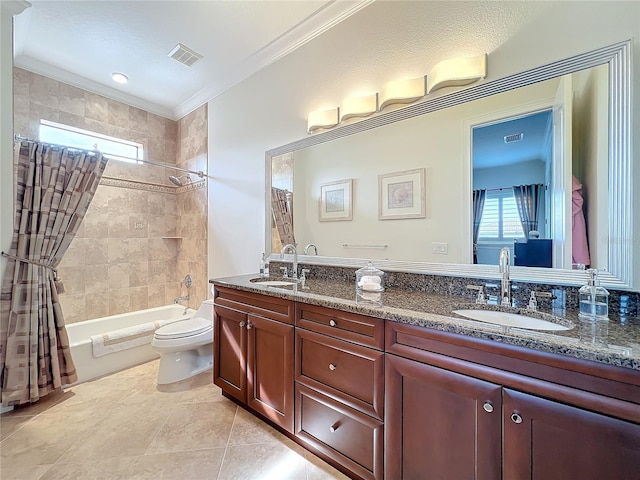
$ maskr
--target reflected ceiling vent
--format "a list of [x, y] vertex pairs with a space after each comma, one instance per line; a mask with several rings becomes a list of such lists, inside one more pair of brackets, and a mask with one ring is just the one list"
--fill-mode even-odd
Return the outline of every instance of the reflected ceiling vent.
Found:
[[524, 136], [523, 132], [515, 134], [513, 134], [504, 136], [504, 141], [506, 144], [516, 142], [523, 140]]
[[169, 57], [187, 66], [191, 66], [197, 62], [198, 60], [202, 58], [202, 55], [190, 49], [184, 45], [179, 42], [168, 54]]

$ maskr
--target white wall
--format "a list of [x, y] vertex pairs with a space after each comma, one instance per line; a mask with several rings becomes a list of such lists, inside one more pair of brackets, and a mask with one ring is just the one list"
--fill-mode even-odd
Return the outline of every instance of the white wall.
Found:
[[[433, 52], [443, 52], [443, 58], [487, 52], [490, 56], [487, 81], [632, 38], [635, 65], [640, 61], [640, 2], [609, 1], [601, 2], [571, 2], [463, 2], [457, 8], [489, 9], [494, 12], [512, 8], [515, 15], [498, 18], [473, 16], [466, 30], [462, 14], [439, 18], [433, 14], [444, 2], [376, 2], [315, 39], [209, 102], [209, 172], [216, 178], [211, 183], [209, 206], [209, 273], [211, 277], [256, 272], [260, 255], [264, 248], [264, 155], [265, 151], [305, 136], [306, 116], [312, 110], [335, 107], [346, 96], [376, 92], [388, 81], [427, 73], [435, 63], [426, 64], [425, 58], [433, 59]], [[461, 49], [449, 52], [447, 38], [437, 44], [427, 44], [420, 33], [448, 22], [458, 26], [456, 32]], [[481, 36], [467, 39], [467, 33], [479, 22], [485, 31], [498, 32], [489, 43]], [[635, 238], [640, 238], [640, 194], [634, 200]], [[635, 81], [633, 114], [640, 119], [640, 82]], [[640, 174], [634, 180], [635, 191], [640, 191]], [[637, 255], [635, 271], [640, 271], [640, 255]], [[635, 122], [634, 133], [637, 139], [640, 122]], [[640, 289], [640, 278], [635, 278], [635, 287]]]

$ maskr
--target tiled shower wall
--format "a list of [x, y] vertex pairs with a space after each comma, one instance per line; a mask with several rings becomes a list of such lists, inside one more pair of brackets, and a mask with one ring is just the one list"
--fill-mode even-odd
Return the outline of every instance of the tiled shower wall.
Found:
[[[177, 232], [180, 244], [177, 250], [177, 270], [181, 273], [190, 273], [193, 278], [193, 286], [190, 293], [190, 306], [197, 308], [202, 301], [210, 297], [207, 273], [207, 186], [211, 180], [203, 181], [199, 178], [192, 175], [194, 181], [193, 188], [189, 187], [183, 188], [177, 196]], [[178, 121], [178, 166], [195, 171], [206, 171], [207, 165], [208, 126], [207, 119], [207, 105], [205, 104]]]
[[[196, 254], [187, 250], [200, 247], [195, 243], [178, 239], [178, 204], [182, 205], [180, 214], [189, 219], [189, 225], [201, 220], [206, 240], [206, 183], [197, 193], [204, 192], [203, 206], [181, 200], [182, 196], [197, 195], [184, 187], [176, 189], [168, 180], [168, 175], [176, 174], [173, 170], [142, 164], [132, 164], [111, 160], [82, 225], [57, 271], [67, 290], [60, 297], [66, 322], [70, 323], [172, 303], [176, 297], [186, 293], [179, 281], [196, 265], [178, 263], [178, 259], [199, 259], [203, 266], [199, 272], [206, 279], [206, 251]], [[188, 149], [183, 156], [182, 142], [178, 145], [178, 122], [158, 116], [140, 109], [16, 68], [14, 72], [14, 132], [37, 140], [40, 118], [144, 144], [147, 159], [175, 165], [178, 158], [190, 160]], [[206, 167], [206, 114], [205, 125], [191, 136], [194, 144], [199, 133], [204, 134], [204, 152], [201, 148], [193, 158], [203, 154]], [[204, 216], [194, 214], [205, 209]]]

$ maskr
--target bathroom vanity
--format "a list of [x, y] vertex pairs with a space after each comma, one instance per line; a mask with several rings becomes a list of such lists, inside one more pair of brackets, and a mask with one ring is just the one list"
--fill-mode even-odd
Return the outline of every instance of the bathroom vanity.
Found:
[[499, 479], [634, 478], [640, 470], [640, 324], [619, 326], [612, 321], [610, 343], [623, 344], [603, 349], [579, 342], [576, 331], [547, 333], [503, 328], [459, 318], [451, 312], [466, 299], [391, 288], [385, 291], [382, 306], [356, 304], [352, 283], [328, 279], [308, 280], [309, 288], [263, 286], [250, 275], [213, 280], [215, 295], [214, 381], [226, 394], [353, 478], [374, 479], [472, 478], [492, 480]]

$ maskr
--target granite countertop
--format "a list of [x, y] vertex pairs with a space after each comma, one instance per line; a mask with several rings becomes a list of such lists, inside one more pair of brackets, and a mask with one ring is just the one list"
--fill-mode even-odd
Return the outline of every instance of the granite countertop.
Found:
[[[322, 279], [308, 279], [303, 289], [300, 285], [282, 286], [268, 286], [260, 282], [251, 282], [258, 276], [255, 274], [213, 279], [209, 281], [214, 285], [262, 294], [379, 318], [514, 345], [530, 348], [541, 351], [579, 358], [631, 369], [640, 370], [640, 319], [636, 317], [621, 317], [610, 313], [610, 319], [600, 340], [602, 345], [595, 344], [594, 339], [582, 334], [576, 311], [563, 309], [543, 310], [536, 314], [524, 309], [510, 309], [489, 305], [477, 305], [470, 303], [468, 298], [449, 295], [437, 295], [397, 288], [387, 288], [381, 295], [382, 305], [364, 301], [356, 302], [355, 285], [351, 282]], [[451, 312], [463, 308], [509, 311], [539, 318], [548, 319], [551, 314], [561, 318], [560, 322], [572, 321], [575, 327], [570, 330], [547, 332], [495, 325], [466, 319]]]

